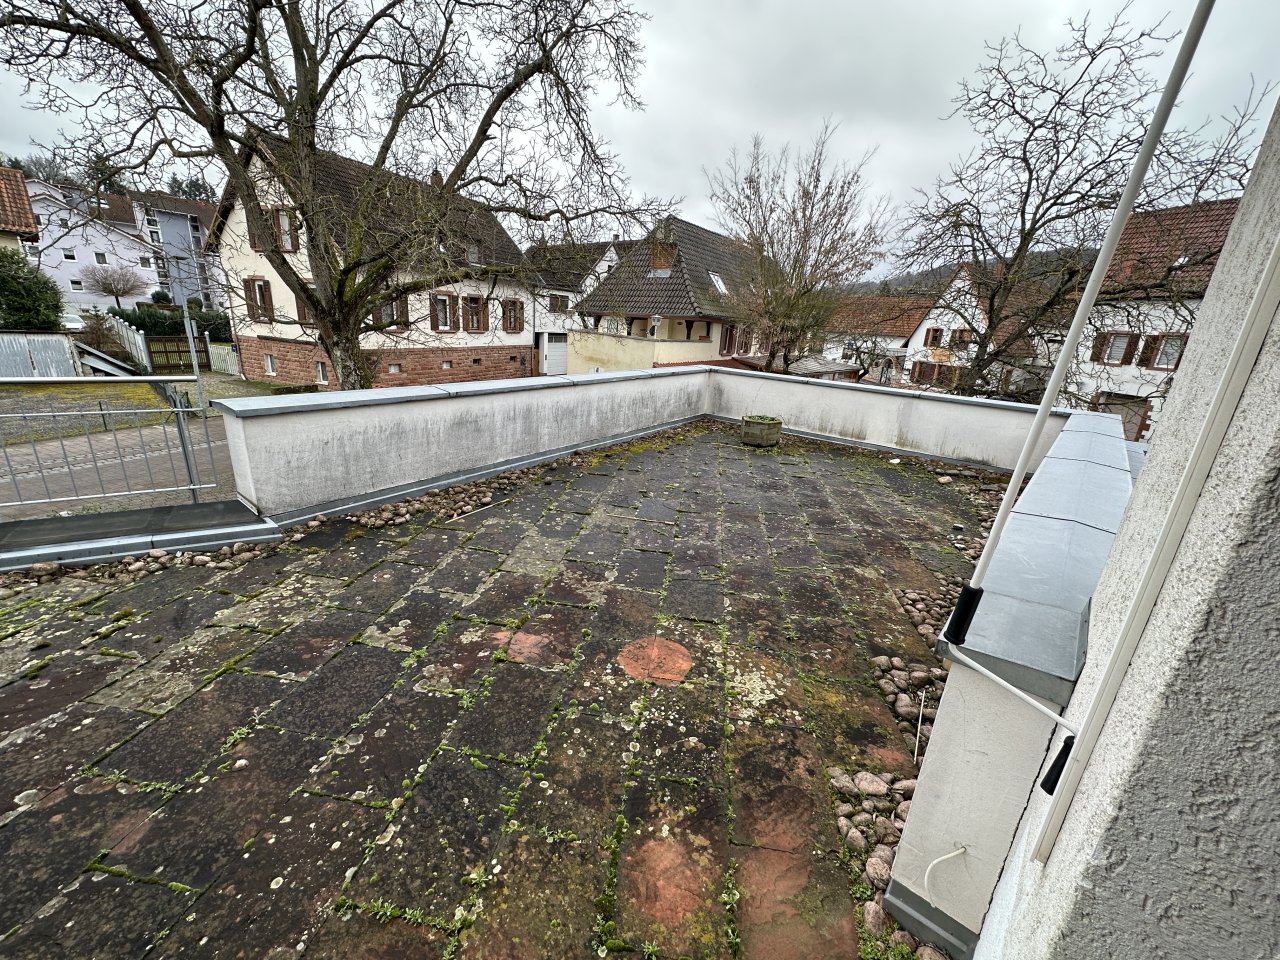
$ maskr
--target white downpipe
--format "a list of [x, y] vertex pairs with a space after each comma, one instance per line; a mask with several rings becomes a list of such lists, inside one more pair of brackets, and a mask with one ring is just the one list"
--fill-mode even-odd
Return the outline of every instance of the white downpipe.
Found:
[[1141, 639], [1229, 426], [1235, 414], [1271, 323], [1280, 305], [1280, 235], [1272, 246], [1267, 264], [1223, 372], [1153, 548], [1128, 607], [1118, 637], [1061, 778], [1035, 845], [1035, 858], [1042, 863], [1048, 859], [1079, 783]]
[[969, 585], [978, 589], [982, 584], [1042, 435], [1044, 427], [1076, 350], [1117, 246], [1159, 141], [1186, 77], [1190, 64], [1215, 0], [1199, 0], [1119, 202], [1059, 356], [1014, 469], [983, 551], [975, 566]]

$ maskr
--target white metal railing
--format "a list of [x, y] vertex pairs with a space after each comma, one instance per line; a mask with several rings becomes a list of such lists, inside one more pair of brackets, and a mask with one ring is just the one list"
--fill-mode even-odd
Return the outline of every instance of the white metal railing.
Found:
[[52, 409], [34, 394], [30, 403], [21, 394], [14, 405], [20, 411], [0, 413], [0, 456], [3, 460], [0, 476], [0, 508], [125, 497], [168, 492], [189, 492], [194, 502], [199, 502], [199, 491], [217, 486], [216, 466], [206, 411], [173, 385], [198, 383], [196, 377], [85, 378], [44, 377], [0, 380], [2, 384], [19, 388], [63, 384], [101, 389], [107, 396], [124, 384], [146, 384], [155, 387], [159, 404], [147, 406], [131, 401], [71, 409]]

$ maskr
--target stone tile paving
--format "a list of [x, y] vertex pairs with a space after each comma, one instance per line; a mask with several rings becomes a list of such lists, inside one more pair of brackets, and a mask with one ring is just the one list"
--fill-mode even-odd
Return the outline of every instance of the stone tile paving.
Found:
[[495, 506], [445, 522], [412, 521], [376, 529], [334, 519], [234, 570], [175, 566], [128, 585], [59, 577], [0, 603], [0, 955], [18, 957], [574, 958], [607, 956], [793, 958], [858, 956], [858, 867], [836, 831], [826, 768], [833, 764], [911, 774], [911, 746], [872, 679], [869, 656], [929, 657], [928, 648], [892, 590], [931, 591], [970, 562], [951, 542], [954, 523], [975, 532], [985, 517], [968, 483], [939, 484], [933, 465], [829, 445], [790, 442], [771, 452], [745, 449], [725, 427], [703, 425], [551, 465]]

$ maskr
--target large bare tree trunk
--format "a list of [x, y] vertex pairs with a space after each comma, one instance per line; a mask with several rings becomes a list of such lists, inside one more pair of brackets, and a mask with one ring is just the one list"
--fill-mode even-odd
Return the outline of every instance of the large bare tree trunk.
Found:
[[338, 338], [328, 347], [327, 352], [332, 361], [339, 386], [344, 390], [367, 389], [373, 386], [374, 372], [369, 363], [368, 357], [359, 347], [358, 338], [354, 340]]

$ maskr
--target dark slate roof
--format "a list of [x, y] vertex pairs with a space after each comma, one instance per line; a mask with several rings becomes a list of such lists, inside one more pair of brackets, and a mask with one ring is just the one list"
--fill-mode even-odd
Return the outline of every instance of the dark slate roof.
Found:
[[[709, 274], [713, 271], [720, 276], [731, 294], [744, 283], [749, 273], [749, 265], [743, 248], [731, 238], [673, 216], [659, 223], [648, 236], [636, 244], [601, 283], [575, 307], [579, 312], [588, 314], [633, 316], [724, 317], [730, 312]], [[668, 225], [676, 251], [670, 271], [655, 272], [651, 268], [651, 253], [656, 235]]]
[[1142, 291], [1145, 296], [1203, 296], [1238, 208], [1239, 197], [1138, 213], [1131, 216], [1122, 235], [1106, 277], [1104, 293], [1121, 293], [1127, 288], [1168, 284], [1165, 291]]
[[[370, 198], [366, 225], [388, 242], [407, 233], [406, 211], [416, 202], [426, 202], [439, 188], [419, 180], [385, 170], [379, 171], [364, 163], [322, 149], [315, 154], [315, 195], [325, 200], [336, 217], [353, 215], [362, 198]], [[493, 213], [478, 203], [454, 195], [445, 218], [446, 232], [455, 249], [449, 251], [451, 258], [460, 264], [464, 261], [465, 245], [476, 244], [481, 265], [518, 268], [524, 264], [523, 254]], [[255, 149], [272, 155], [278, 169], [287, 169], [291, 166], [289, 144], [281, 138], [262, 134]], [[229, 184], [221, 199], [210, 235], [210, 244], [215, 244], [235, 199]], [[334, 232], [341, 238], [340, 222]]]
[[34, 240], [38, 238], [38, 231], [24, 176], [20, 170], [7, 167], [0, 167], [0, 231], [16, 234], [23, 239]]
[[596, 242], [545, 244], [534, 244], [525, 251], [526, 263], [530, 269], [540, 276], [547, 287], [564, 290], [579, 290], [593, 269], [612, 245], [621, 259], [637, 242], [629, 240], [613, 240]]

